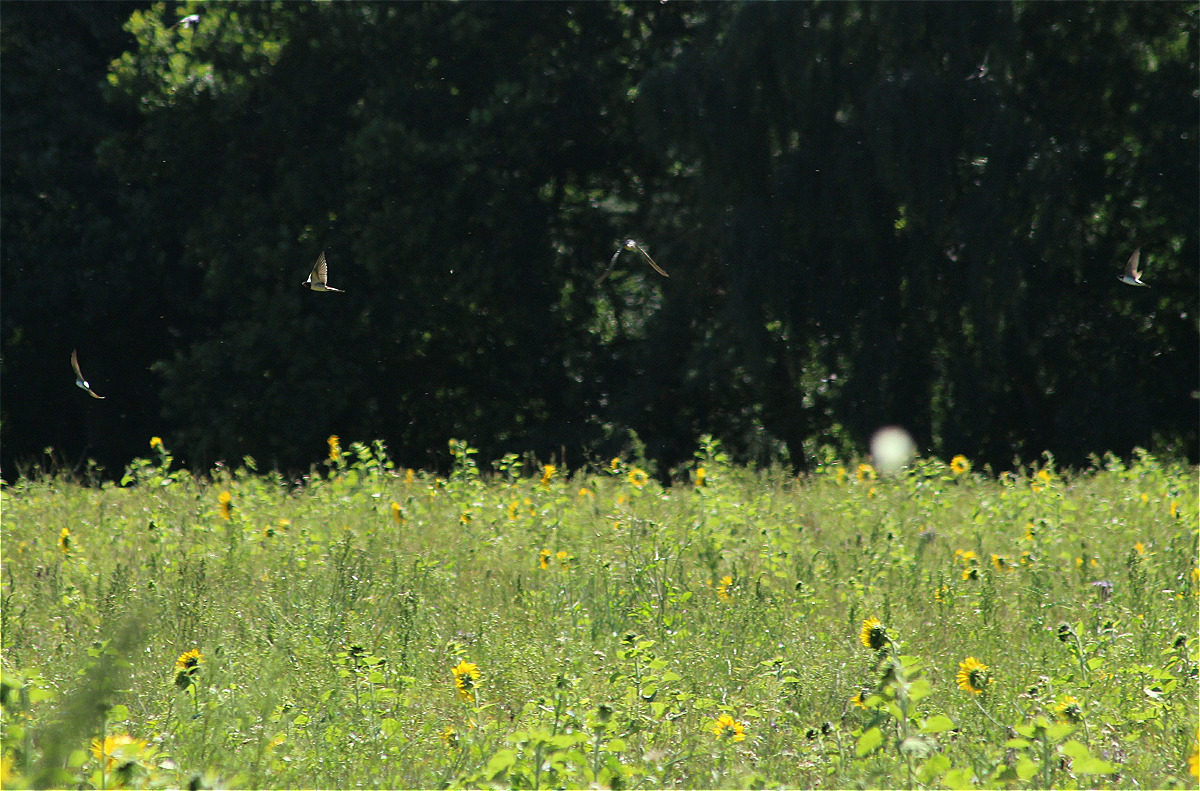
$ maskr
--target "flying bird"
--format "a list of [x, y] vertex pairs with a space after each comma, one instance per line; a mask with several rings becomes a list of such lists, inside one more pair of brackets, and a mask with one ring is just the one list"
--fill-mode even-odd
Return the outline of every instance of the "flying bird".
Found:
[[1140, 279], [1142, 273], [1139, 271], [1140, 247], [1132, 253], [1127, 262], [1125, 269], [1124, 275], [1120, 278], [1121, 282], [1131, 285], [1137, 286], [1150, 287]]
[[607, 269], [597, 282], [597, 285], [604, 280], [612, 271], [617, 260], [623, 251], [637, 251], [654, 270], [665, 278], [670, 276], [656, 263], [642, 246], [635, 239], [626, 239], [613, 256]]
[[77, 359], [77, 350], [72, 350], [71, 361], [76, 378], [75, 384], [80, 388], [84, 390], [94, 398], [99, 399], [105, 398], [97, 394], [91, 389], [89, 384], [82, 375]]
[[302, 285], [310, 290], [320, 292], [327, 291], [331, 292], [344, 293], [342, 289], [333, 288], [327, 285], [327, 264], [324, 250], [317, 260], [312, 271], [307, 279]]

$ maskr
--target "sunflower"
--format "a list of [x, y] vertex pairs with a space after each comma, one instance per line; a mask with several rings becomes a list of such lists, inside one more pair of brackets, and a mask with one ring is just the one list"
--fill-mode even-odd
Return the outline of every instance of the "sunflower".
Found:
[[61, 551], [65, 554], [69, 554], [71, 549], [71, 535], [68, 528], [64, 527], [59, 534], [58, 545]]
[[163, 441], [160, 437], [156, 436], [151, 437], [149, 444], [152, 450], [156, 450], [160, 452], [165, 452]]
[[970, 472], [971, 466], [969, 460], [964, 456], [960, 454], [952, 457], [950, 464], [951, 470], [954, 475], [960, 476]]
[[886, 631], [886, 627], [874, 616], [863, 621], [862, 628], [860, 634], [860, 640], [864, 646], [872, 650], [882, 650], [888, 643], [888, 637]]
[[94, 756], [99, 760], [103, 760], [105, 770], [112, 770], [119, 760], [123, 762], [131, 757], [137, 757], [148, 745], [148, 741], [141, 739], [137, 739], [127, 734], [116, 734], [111, 736], [106, 736], [102, 742], [98, 739], [93, 739], [91, 747]]
[[538, 569], [545, 570], [549, 568], [549, 561], [552, 556], [551, 550], [543, 549], [539, 551], [538, 560]]
[[393, 520], [399, 525], [403, 523], [404, 518], [401, 506], [393, 500], [390, 507]]
[[474, 701], [475, 697], [476, 682], [481, 676], [476, 664], [460, 660], [459, 664], [452, 669], [455, 686], [461, 699], [465, 702], [469, 703]]
[[856, 477], [859, 482], [863, 482], [877, 478], [875, 469], [870, 464], [864, 463], [860, 463], [857, 467]]
[[1078, 700], [1072, 695], [1063, 695], [1059, 699], [1054, 708], [1055, 713], [1057, 714], [1060, 721], [1076, 724], [1082, 721], [1083, 713], [1082, 707]]
[[198, 649], [193, 649], [180, 655], [175, 661], [175, 685], [182, 689], [187, 689], [195, 684], [195, 678], [199, 671], [200, 665], [203, 661], [203, 656]]
[[542, 486], [548, 487], [557, 469], [555, 465], [551, 464], [547, 464], [543, 466], [543, 473], [540, 481]]
[[720, 580], [716, 590], [718, 596], [721, 600], [726, 601], [732, 599], [728, 592], [729, 588], [733, 585], [733, 579], [731, 575], [726, 575]]
[[340, 461], [341, 457], [341, 453], [340, 440], [338, 435], [330, 435], [327, 441], [329, 446], [329, 461], [332, 463], [336, 463]]
[[735, 720], [729, 714], [723, 714], [714, 722], [713, 733], [720, 740], [729, 740], [735, 742], [739, 742], [745, 740], [744, 726]]
[[222, 491], [218, 496], [218, 500], [221, 517], [226, 520], [231, 520], [231, 507], [232, 496], [229, 491]]
[[987, 671], [989, 667], [972, 657], [967, 657], [963, 662], [959, 663], [959, 670], [956, 677], [959, 688], [973, 694], [981, 694], [991, 682], [991, 678]]
[[648, 474], [640, 468], [635, 468], [628, 473], [627, 478], [628, 482], [639, 489], [645, 486], [648, 481]]
[[694, 479], [695, 486], [700, 487], [704, 487], [706, 484], [706, 469], [703, 467], [699, 467], [695, 470]]

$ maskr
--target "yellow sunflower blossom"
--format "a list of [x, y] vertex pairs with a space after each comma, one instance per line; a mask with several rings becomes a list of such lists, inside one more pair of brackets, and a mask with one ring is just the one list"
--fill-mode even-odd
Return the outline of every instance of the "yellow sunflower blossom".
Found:
[[959, 688], [972, 694], [981, 694], [991, 682], [990, 674], [988, 674], [988, 666], [976, 660], [973, 656], [969, 656], [964, 661], [959, 663], [959, 669], [956, 676], [957, 684]]
[[860, 641], [866, 648], [877, 651], [882, 649], [889, 644], [886, 629], [878, 618], [871, 617], [863, 621], [859, 637]]
[[396, 501], [392, 501], [390, 505], [391, 515], [396, 524], [400, 525], [404, 522], [404, 518], [401, 506]]
[[159, 436], [154, 436], [150, 438], [149, 444], [151, 449], [163, 452], [164, 448], [163, 440]]
[[1200, 778], [1200, 728], [1198, 728], [1196, 734], [1196, 739], [1193, 745], [1193, 750], [1191, 755], [1188, 759], [1188, 769], [1190, 774], [1194, 777]]
[[219, 511], [221, 518], [228, 521], [232, 518], [232, 505], [231, 507], [232, 496], [229, 491], [222, 491], [218, 496]]
[[706, 486], [706, 468], [702, 467], [698, 467], [695, 471], [694, 480], [695, 487], [702, 487]]
[[728, 740], [734, 742], [739, 742], [745, 740], [744, 726], [735, 720], [731, 715], [723, 714], [715, 720], [712, 731], [719, 740]]
[[877, 477], [875, 469], [870, 464], [864, 463], [859, 463], [857, 467], [856, 477], [859, 482], [865, 482], [869, 480], [873, 480]]
[[1054, 707], [1054, 710], [1060, 721], [1076, 724], [1082, 721], [1083, 713], [1082, 707], [1078, 700], [1070, 694], [1061, 696]]
[[64, 527], [59, 534], [58, 545], [63, 554], [70, 554], [72, 542], [70, 532], [68, 528]]
[[135, 757], [148, 747], [148, 741], [141, 739], [136, 739], [128, 734], [115, 734], [111, 736], [106, 736], [103, 741], [97, 738], [92, 740], [91, 750], [96, 759], [104, 761], [104, 771], [110, 771], [116, 766], [123, 763], [131, 757]]
[[722, 577], [716, 589], [717, 594], [720, 599], [726, 601], [732, 600], [728, 592], [733, 583], [733, 579], [731, 575], [727, 575]]
[[553, 556], [549, 549], [543, 549], [539, 552], [538, 561], [538, 569], [545, 570], [549, 569], [549, 559]]
[[1145, 554], [1146, 548], [1145, 544], [1141, 541], [1137, 541], [1134, 546], [1134, 550], [1136, 551], [1137, 555], [1141, 556]]
[[971, 469], [970, 461], [964, 456], [960, 454], [955, 456], [951, 460], [950, 465], [952, 473], [956, 476], [960, 476], [969, 473]]
[[547, 464], [543, 466], [543, 473], [540, 482], [543, 487], [548, 487], [557, 470], [556, 466], [552, 464]]
[[341, 453], [340, 440], [338, 435], [330, 435], [327, 441], [329, 448], [329, 461], [335, 463], [341, 460]]
[[415, 472], [412, 468], [408, 468], [405, 472], [404, 481], [405, 484], [412, 484], [415, 479]]
[[648, 481], [648, 474], [640, 468], [635, 468], [627, 474], [627, 479], [630, 484], [640, 489], [645, 486]]
[[195, 683], [195, 678], [199, 672], [200, 666], [203, 661], [203, 654], [197, 649], [192, 649], [182, 654], [176, 659], [175, 666], [176, 675], [174, 682], [176, 686], [186, 690]]
[[459, 664], [452, 669], [455, 686], [460, 698], [467, 703], [474, 703], [475, 697], [476, 683], [481, 675], [476, 664], [460, 660]]
[[443, 745], [448, 748], [456, 748], [459, 743], [459, 739], [457, 731], [451, 726], [448, 726], [438, 733]]

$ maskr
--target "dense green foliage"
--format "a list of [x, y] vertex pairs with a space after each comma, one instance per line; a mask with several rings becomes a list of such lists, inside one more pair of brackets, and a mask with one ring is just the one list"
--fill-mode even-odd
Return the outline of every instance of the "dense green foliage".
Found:
[[4, 785], [97, 788], [167, 786], [430, 788], [739, 787], [1194, 788], [1197, 745], [1197, 474], [1141, 454], [1131, 467], [1110, 456], [1103, 467], [1066, 475], [1052, 461], [996, 479], [973, 472], [965, 459], [922, 459], [898, 477], [834, 463], [801, 477], [735, 468], [710, 440], [671, 487], [664, 489], [630, 459], [573, 474], [547, 467], [525, 478], [511, 456], [482, 476], [468, 444], [451, 442], [455, 466], [449, 479], [395, 468], [380, 445], [343, 448], [332, 438], [329, 460], [300, 483], [238, 467], [202, 481], [176, 469], [161, 442], [116, 485], [81, 486], [63, 477], [24, 479], [3, 489], [2, 755]]
[[[823, 451], [856, 452], [882, 423], [902, 423], [930, 453], [967, 452], [998, 467], [1050, 449], [1066, 464], [1141, 445], [1164, 455], [1198, 457], [1195, 387], [1200, 374], [1197, 250], [1197, 6], [1193, 3], [690, 4], [676, 3], [359, 3], [11, 4], [1, 18], [3, 121], [0, 161], [3, 464], [9, 469], [52, 445], [70, 465], [87, 455], [120, 470], [150, 434], [163, 434], [196, 469], [249, 454], [266, 466], [300, 469], [328, 434], [384, 438], [406, 465], [446, 467], [443, 436], [466, 436], [490, 458], [514, 451], [581, 460], [641, 450], [669, 466], [687, 458], [699, 435], [714, 432], [740, 460], [813, 465]], [[661, 278], [629, 254], [600, 282], [608, 258], [626, 236], [642, 240], [671, 277]], [[321, 249], [342, 295], [313, 295], [299, 286]], [[1126, 256], [1140, 246], [1150, 290], [1116, 282]], [[74, 347], [103, 402], [72, 388], [67, 361]]]

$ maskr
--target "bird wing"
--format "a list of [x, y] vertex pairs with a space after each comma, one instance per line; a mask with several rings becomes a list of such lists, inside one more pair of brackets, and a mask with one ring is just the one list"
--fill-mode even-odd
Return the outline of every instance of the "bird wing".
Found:
[[614, 266], [624, 247], [620, 247], [613, 255], [608, 266], [604, 272], [596, 282], [597, 286], [606, 279], [613, 270]]
[[323, 286], [327, 284], [327, 264], [324, 250], [318, 258], [310, 275], [310, 280], [318, 283]]
[[640, 244], [635, 242], [635, 246], [637, 250], [645, 259], [656, 272], [665, 277], [669, 277], [669, 275], [658, 265], [656, 263], [647, 252]]
[[80, 370], [77, 358], [77, 350], [72, 350], [71, 361], [74, 372], [78, 380], [85, 380]]
[[1134, 278], [1135, 280], [1140, 278], [1139, 266], [1140, 256], [1140, 248], [1137, 248], [1131, 255], [1127, 262], [1126, 269], [1126, 275]]

